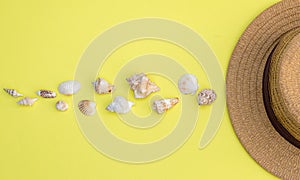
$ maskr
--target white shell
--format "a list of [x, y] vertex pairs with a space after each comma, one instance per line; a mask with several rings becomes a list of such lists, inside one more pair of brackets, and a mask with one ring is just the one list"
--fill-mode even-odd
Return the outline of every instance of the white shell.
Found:
[[32, 106], [34, 103], [34, 102], [38, 100], [38, 98], [32, 98], [26, 97], [17, 102], [17, 104], [22, 105], [28, 106]]
[[135, 74], [130, 77], [126, 79], [129, 84], [131, 88], [134, 92], [134, 97], [137, 98], [144, 98], [151, 94], [151, 93], [159, 91], [160, 89], [155, 83], [150, 81], [150, 79], [143, 73], [139, 73], [141, 74]]
[[23, 96], [23, 95], [19, 93], [14, 89], [10, 89], [4, 88], [3, 90], [9, 94], [10, 95], [14, 97], [19, 97]]
[[69, 106], [68, 105], [65, 101], [60, 100], [60, 102], [59, 100], [56, 104], [56, 109], [60, 111], [66, 111], [67, 110]]
[[122, 114], [129, 112], [131, 108], [134, 104], [134, 103], [129, 101], [123, 97], [121, 96], [116, 96], [111, 104], [110, 104], [106, 107], [106, 111], [107, 110], [111, 112], [114, 112]]
[[79, 110], [85, 115], [90, 116], [95, 114], [96, 110], [96, 103], [93, 101], [87, 100], [83, 100], [79, 102], [78, 105]]
[[216, 100], [216, 94], [213, 90], [209, 89], [204, 89], [198, 93], [197, 100], [199, 105], [206, 105], [210, 104], [214, 101]]
[[113, 85], [109, 83], [104, 79], [103, 78], [99, 78], [94, 82], [91, 83], [93, 84], [95, 91], [99, 94], [104, 94], [111, 93], [114, 89], [114, 85]]
[[56, 93], [52, 91], [48, 90], [39, 90], [38, 92], [37, 90], [37, 95], [38, 95], [44, 98], [55, 98], [56, 97]]
[[179, 99], [177, 98], [170, 98], [166, 99], [162, 99], [156, 100], [153, 102], [152, 109], [156, 111], [157, 113], [161, 114], [165, 112], [169, 109], [176, 105], [179, 101]]
[[63, 82], [59, 85], [58, 90], [61, 94], [67, 95], [71, 95], [77, 93], [79, 90], [81, 86], [79, 82], [74, 80], [71, 80]]
[[195, 94], [198, 88], [198, 83], [197, 79], [194, 75], [190, 74], [186, 74], [182, 75], [178, 81], [178, 87], [181, 93], [184, 94], [191, 94], [191, 95]]

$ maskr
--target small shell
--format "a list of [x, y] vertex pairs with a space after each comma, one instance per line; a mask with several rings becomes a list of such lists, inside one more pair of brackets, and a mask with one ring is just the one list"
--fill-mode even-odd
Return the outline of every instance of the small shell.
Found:
[[157, 113], [161, 114], [163, 113], [174, 106], [179, 102], [179, 99], [177, 98], [170, 98], [166, 99], [162, 99], [156, 100], [153, 102], [152, 109], [156, 111], [157, 111]]
[[87, 100], [83, 100], [79, 102], [78, 105], [79, 110], [85, 115], [90, 116], [95, 114], [96, 110], [96, 103], [93, 101]]
[[79, 90], [81, 86], [79, 82], [74, 80], [71, 80], [63, 82], [59, 85], [58, 90], [61, 94], [67, 95], [71, 95], [77, 93]]
[[129, 101], [123, 97], [121, 96], [116, 96], [111, 104], [110, 104], [106, 107], [106, 111], [107, 110], [111, 112], [114, 112], [122, 114], [129, 112], [131, 108], [134, 104], [134, 103]]
[[109, 83], [104, 79], [103, 78], [99, 78], [94, 82], [91, 83], [93, 84], [95, 91], [99, 94], [104, 94], [111, 93], [114, 89], [114, 85], [113, 85]]
[[56, 105], [56, 109], [60, 111], [66, 111], [68, 109], [68, 105], [65, 101], [61, 101], [61, 100], [57, 102]]
[[38, 92], [37, 90], [37, 95], [38, 95], [44, 98], [55, 98], [56, 97], [56, 93], [52, 91], [48, 90], [39, 90]]
[[191, 95], [195, 94], [198, 88], [198, 83], [197, 79], [194, 75], [190, 74], [186, 74], [182, 75], [178, 81], [178, 87], [181, 93], [186, 94], [191, 94]]
[[141, 74], [135, 74], [132, 76], [126, 79], [134, 93], [135, 98], [144, 98], [151, 94], [151, 93], [159, 91], [160, 89], [155, 83], [150, 81], [150, 79], [143, 73], [139, 73]]
[[214, 101], [216, 100], [216, 94], [213, 90], [209, 89], [204, 89], [198, 93], [198, 95], [197, 100], [199, 105], [206, 105], [210, 104]]
[[19, 93], [14, 89], [10, 89], [4, 88], [3, 90], [9, 94], [10, 95], [14, 97], [19, 97], [23, 96], [23, 95]]
[[32, 106], [34, 103], [34, 102], [38, 100], [38, 98], [32, 98], [26, 97], [17, 102], [17, 104], [22, 105], [28, 106]]

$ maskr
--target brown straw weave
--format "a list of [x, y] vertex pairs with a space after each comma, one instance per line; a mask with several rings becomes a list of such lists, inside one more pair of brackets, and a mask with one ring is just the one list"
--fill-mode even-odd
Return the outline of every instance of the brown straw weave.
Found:
[[[268, 59], [273, 56], [281, 56], [278, 62], [283, 63], [282, 59], [286, 60], [290, 56], [286, 54], [294, 51], [289, 46], [285, 48], [284, 52], [277, 54], [277, 45], [284, 37], [284, 35], [300, 27], [300, 0], [285, 0], [274, 5], [263, 12], [249, 25], [239, 40], [233, 52], [228, 68], [226, 85], [227, 89], [227, 103], [230, 116], [234, 129], [240, 141], [249, 154], [264, 168], [273, 174], [284, 179], [300, 179], [300, 149], [294, 144], [287, 140], [288, 136], [284, 137], [276, 130], [271, 121], [265, 105], [266, 98], [264, 98], [263, 92], [265, 88], [264, 84], [264, 75]], [[286, 120], [286, 122], [296, 123], [296, 126], [285, 126], [281, 117], [277, 119], [279, 123], [289, 134], [298, 133], [299, 129], [293, 129], [293, 127], [298, 127], [299, 110], [298, 105], [294, 103], [298, 99], [294, 100], [289, 99], [289, 96], [293, 98], [296, 97], [286, 92], [292, 90], [294, 86], [288, 82], [289, 80], [276, 70], [272, 70], [268, 75], [279, 75], [279, 82], [272, 84], [270, 79], [270, 89], [278, 87], [284, 88], [285, 84], [290, 88], [280, 91], [283, 95], [283, 99], [279, 101], [285, 103], [288, 110], [281, 111], [293, 114], [294, 120]], [[282, 72], [288, 73], [287, 69], [278, 65], [272, 65], [272, 67], [280, 68]], [[275, 109], [274, 114], [278, 113], [275, 107], [277, 101], [274, 101], [272, 93], [271, 96], [272, 105]], [[293, 37], [287, 44], [294, 43]], [[291, 68], [288, 62], [286, 68]], [[291, 106], [298, 110], [292, 110]], [[290, 77], [292, 76], [287, 74], [286, 76]], [[278, 107], [282, 107], [279, 103]], [[295, 67], [300, 67], [296, 64]], [[298, 83], [298, 80], [293, 81]], [[297, 140], [296, 136], [292, 135]]]

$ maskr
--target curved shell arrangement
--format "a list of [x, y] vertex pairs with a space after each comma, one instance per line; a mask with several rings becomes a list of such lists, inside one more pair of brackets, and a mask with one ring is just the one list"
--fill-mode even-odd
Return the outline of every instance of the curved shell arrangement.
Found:
[[191, 94], [191, 95], [195, 94], [198, 88], [198, 83], [197, 79], [194, 75], [190, 74], [186, 74], [182, 75], [178, 81], [178, 87], [181, 93], [184, 94]]
[[103, 78], [99, 78], [94, 82], [91, 83], [93, 84], [95, 91], [99, 94], [104, 94], [111, 93], [114, 89], [114, 85], [113, 85], [109, 83], [104, 79]]
[[23, 95], [19, 93], [14, 89], [10, 89], [4, 88], [3, 90], [9, 94], [10, 95], [14, 97], [22, 97]]
[[81, 86], [79, 82], [74, 80], [71, 80], [63, 82], [58, 86], [58, 91], [62, 94], [66, 95], [70, 95], [74, 94], [78, 92]]
[[153, 102], [152, 109], [156, 111], [157, 113], [161, 114], [165, 112], [169, 109], [176, 105], [179, 101], [179, 98], [169, 98], [167, 99], [162, 99], [156, 100]]
[[79, 102], [78, 105], [79, 110], [85, 115], [90, 116], [95, 114], [96, 110], [96, 103], [93, 101], [87, 100], [83, 100]]
[[65, 101], [60, 100], [60, 102], [59, 100], [56, 104], [56, 109], [59, 111], [66, 111], [67, 110], [69, 106], [68, 105]]
[[27, 106], [31, 106], [35, 103], [34, 102], [38, 100], [38, 98], [32, 98], [26, 97], [17, 102], [17, 104]]
[[38, 92], [37, 90], [37, 95], [38, 95], [44, 98], [55, 98], [56, 97], [56, 93], [52, 91], [48, 90], [39, 90]]
[[159, 91], [160, 89], [155, 83], [150, 81], [150, 79], [143, 73], [139, 73], [141, 74], [135, 74], [130, 77], [126, 79], [129, 84], [131, 88], [134, 92], [134, 97], [137, 98], [144, 98], [151, 94], [151, 93]]
[[216, 96], [217, 97], [215, 92], [211, 89], [204, 89], [198, 93], [197, 100], [199, 105], [206, 105], [210, 104], [216, 100]]
[[115, 112], [121, 114], [123, 114], [129, 112], [131, 108], [134, 104], [134, 103], [129, 101], [123, 97], [121, 96], [116, 96], [112, 102], [112, 103], [107, 106], [106, 109], [107, 110], [111, 112]]

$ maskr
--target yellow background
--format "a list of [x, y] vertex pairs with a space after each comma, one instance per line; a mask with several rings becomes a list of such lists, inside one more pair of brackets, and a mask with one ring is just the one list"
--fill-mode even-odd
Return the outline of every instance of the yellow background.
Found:
[[[61, 81], [72, 79], [78, 62], [83, 52], [92, 40], [102, 32], [116, 24], [133, 19], [147, 17], [159, 17], [174, 20], [191, 28], [200, 34], [208, 43], [214, 51], [220, 62], [225, 74], [231, 53], [240, 35], [254, 17], [266, 8], [278, 1], [276, 0], [210, 0], [187, 0], [183, 1], [165, 0], [143, 1], [139, 0], [79, 1], [36, 1], [16, 1], [0, 0], [0, 7], [0, 63], [0, 88], [15, 88], [29, 96], [35, 96], [35, 91], [41, 88], [56, 90], [57, 86]], [[155, 162], [144, 164], [128, 164], [110, 159], [100, 153], [89, 144], [78, 127], [72, 107], [65, 113], [57, 112], [54, 106], [57, 99], [63, 99], [72, 105], [72, 98], [58, 95], [58, 98], [49, 100], [41, 99], [31, 108], [19, 106], [14, 102], [18, 101], [1, 90], [0, 95], [0, 179], [31, 179], [71, 179], [168, 179], [277, 179], [264, 170], [246, 153], [235, 135], [226, 112], [220, 128], [213, 141], [203, 150], [198, 149], [199, 140], [205, 127], [210, 108], [205, 109], [197, 124], [196, 128], [189, 140], [177, 151], [167, 158]], [[111, 56], [103, 72], [107, 76], [114, 74], [116, 70], [108, 72], [114, 61], [121, 57], [125, 59], [145, 53], [154, 52], [164, 53], [174, 57], [185, 66], [190, 67], [190, 72], [197, 72], [197, 68], [187, 61], [190, 57], [184, 52], [169, 44], [147, 40], [128, 45]], [[107, 121], [112, 131], [116, 131], [116, 135], [139, 142], [146, 142], [160, 137], [174, 126], [174, 122], [165, 122], [161, 124], [162, 130], [157, 129], [148, 134], [140, 130], [124, 131], [116, 121]], [[203, 87], [208, 86], [207, 78], [199, 66], [198, 78]], [[152, 77], [159, 82], [165, 81], [158, 78]], [[143, 110], [137, 108], [136, 111], [143, 114]]]

